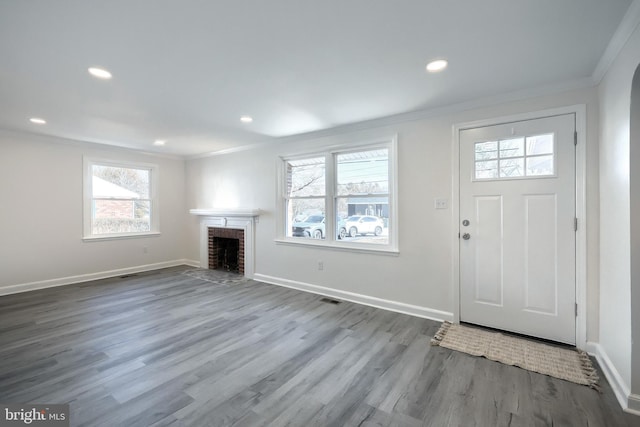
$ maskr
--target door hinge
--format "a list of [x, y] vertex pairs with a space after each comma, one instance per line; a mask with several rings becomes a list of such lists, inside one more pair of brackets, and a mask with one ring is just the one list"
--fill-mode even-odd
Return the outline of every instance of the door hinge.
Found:
[[575, 317], [578, 317], [578, 305], [579, 304], [575, 303]]
[[578, 231], [578, 219], [576, 216], [574, 219], [574, 231]]
[[574, 146], [577, 146], [578, 140], [578, 135], [577, 131], [574, 131]]

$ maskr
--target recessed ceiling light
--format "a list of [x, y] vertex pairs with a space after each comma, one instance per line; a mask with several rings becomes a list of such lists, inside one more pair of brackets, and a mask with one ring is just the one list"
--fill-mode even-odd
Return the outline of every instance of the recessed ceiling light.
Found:
[[104, 69], [100, 68], [92, 67], [88, 69], [88, 72], [95, 77], [102, 79], [110, 79], [112, 78], [112, 74], [108, 71]]
[[244, 123], [251, 123], [253, 120], [253, 118], [249, 116], [243, 116], [239, 119]]
[[166, 140], [155, 140], [154, 143], [154, 145], [159, 146], [164, 146], [166, 144]]
[[45, 120], [41, 118], [36, 118], [34, 117], [29, 119], [31, 123], [42, 125], [46, 124], [46, 120]]
[[447, 67], [448, 63], [446, 60], [442, 59], [438, 60], [435, 60], [427, 64], [426, 69], [428, 71], [434, 73], [434, 72], [438, 72], [443, 70]]

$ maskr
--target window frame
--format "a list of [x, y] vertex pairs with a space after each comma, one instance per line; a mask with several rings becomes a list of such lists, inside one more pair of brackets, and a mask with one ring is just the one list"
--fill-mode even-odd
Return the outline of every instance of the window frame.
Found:
[[[319, 149], [286, 154], [278, 156], [276, 236], [275, 241], [278, 244], [324, 248], [339, 251], [374, 253], [394, 255], [399, 255], [398, 204], [397, 200], [398, 190], [398, 175], [397, 134], [393, 136], [364, 141], [325, 146]], [[337, 190], [337, 158], [339, 154], [375, 150], [378, 149], [388, 149], [388, 171], [389, 230], [389, 239], [387, 244], [348, 242], [337, 239], [335, 232], [325, 233], [324, 240], [292, 237], [287, 236], [287, 186], [287, 161], [318, 157], [325, 157], [325, 230], [336, 230], [336, 203], [339, 196]]]
[[[159, 165], [150, 163], [126, 161], [106, 158], [89, 157], [85, 156], [83, 159], [83, 241], [109, 240], [156, 236], [160, 235], [159, 193], [158, 189], [159, 177]], [[92, 207], [94, 199], [93, 194], [93, 175], [92, 170], [94, 165], [120, 168], [149, 170], [150, 174], [149, 183], [150, 221], [150, 230], [143, 232], [133, 232], [119, 233], [97, 234], [92, 234]]]

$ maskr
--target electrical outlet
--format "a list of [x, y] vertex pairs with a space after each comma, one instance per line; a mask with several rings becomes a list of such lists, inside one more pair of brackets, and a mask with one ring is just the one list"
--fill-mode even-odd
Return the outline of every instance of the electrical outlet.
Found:
[[323, 261], [319, 260], [321, 261], [318, 261], [318, 270], [321, 271], [324, 269], [324, 265]]
[[447, 209], [448, 207], [448, 200], [446, 199], [435, 199], [435, 209]]

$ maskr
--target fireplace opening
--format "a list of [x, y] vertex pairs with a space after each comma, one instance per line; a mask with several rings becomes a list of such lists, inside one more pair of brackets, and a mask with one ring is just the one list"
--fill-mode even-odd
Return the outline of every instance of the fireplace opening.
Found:
[[239, 239], [213, 238], [218, 248], [217, 255], [218, 260], [217, 264], [218, 268], [221, 268], [226, 271], [235, 272], [239, 272], [238, 265], [239, 258], [238, 254], [239, 248]]
[[209, 228], [208, 233], [209, 265], [209, 269], [220, 270], [244, 274], [244, 231], [242, 230], [223, 228]]

